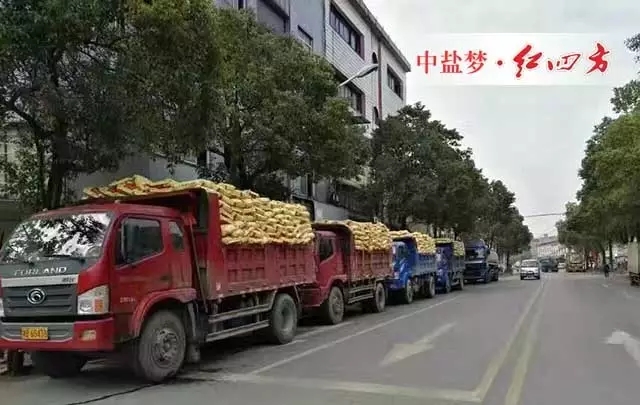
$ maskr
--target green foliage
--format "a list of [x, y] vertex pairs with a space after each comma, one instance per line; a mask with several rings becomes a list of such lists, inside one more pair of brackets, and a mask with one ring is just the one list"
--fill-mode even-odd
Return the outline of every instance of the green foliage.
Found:
[[[637, 202], [640, 197], [640, 164], [640, 81], [633, 80], [623, 86], [613, 89], [614, 94], [611, 100], [613, 111], [619, 114], [616, 118], [606, 117], [595, 127], [591, 138], [587, 141], [585, 153], [579, 173], [583, 183], [577, 194], [578, 202], [567, 204], [565, 219], [557, 224], [560, 239], [562, 243], [578, 249], [595, 250], [603, 253], [612, 242], [626, 243], [630, 238], [640, 237], [640, 206]], [[629, 49], [636, 53], [640, 51], [640, 35], [626, 41]]]
[[342, 177], [351, 178], [361, 173], [362, 167], [368, 160], [368, 146], [361, 128], [354, 125], [346, 101], [337, 98], [337, 85], [332, 67], [323, 59], [310, 52], [294, 38], [275, 35], [259, 24], [250, 13], [221, 9], [217, 13], [216, 23], [223, 64], [220, 92], [223, 108], [208, 139], [207, 148], [219, 158], [220, 163], [213, 174], [242, 188], [252, 188], [269, 196], [275, 191], [270, 186], [280, 173], [295, 177], [313, 173], [315, 179]]
[[489, 182], [476, 167], [469, 150], [461, 149], [462, 136], [455, 130], [448, 128], [440, 122], [432, 119], [431, 114], [421, 103], [402, 108], [398, 113], [383, 120], [373, 135], [372, 179], [362, 197], [369, 202], [368, 207], [377, 216], [384, 219], [393, 228], [400, 229], [407, 228], [408, 220], [430, 224], [438, 230], [452, 229], [458, 235], [466, 235], [486, 238], [490, 243], [497, 242], [498, 236], [505, 251], [515, 253], [527, 247], [531, 237], [513, 204], [516, 197], [499, 181]]

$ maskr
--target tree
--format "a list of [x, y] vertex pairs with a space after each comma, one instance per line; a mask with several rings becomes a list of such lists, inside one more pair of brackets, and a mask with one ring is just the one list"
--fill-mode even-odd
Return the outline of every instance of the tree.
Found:
[[502, 219], [503, 222], [499, 224], [497, 234], [495, 238], [496, 251], [500, 256], [505, 258], [507, 268], [510, 268], [510, 261], [511, 257], [520, 253], [528, 249], [533, 237], [529, 229], [524, 223], [524, 219], [515, 207], [511, 207], [507, 212], [506, 218]]
[[505, 227], [513, 221], [513, 205], [515, 202], [515, 196], [513, 192], [509, 191], [505, 184], [499, 180], [495, 180], [488, 184], [488, 190], [483, 196], [484, 198], [480, 201], [482, 212], [478, 219], [476, 228], [478, 233], [491, 247], [495, 247], [497, 240], [504, 231]]
[[281, 187], [273, 188], [281, 183], [280, 175], [296, 177], [312, 173], [315, 179], [343, 177], [351, 178], [361, 173], [363, 165], [368, 162], [368, 145], [361, 128], [353, 125], [347, 102], [336, 97], [338, 91], [333, 69], [324, 59], [311, 53], [294, 38], [278, 36], [261, 26], [250, 13], [221, 9], [217, 13], [217, 32], [224, 64], [220, 92], [223, 108], [205, 146], [219, 158], [219, 163], [213, 172], [205, 170], [209, 176], [228, 181], [241, 188], [250, 188], [267, 195], [281, 198], [284, 191]]
[[[212, 4], [205, 0], [179, 1], [159, 0], [149, 4], [143, 0], [119, 1], [84, 0], [5, 0], [0, 8], [0, 117], [3, 121], [19, 119], [26, 129], [20, 135], [31, 139], [19, 141], [25, 147], [32, 148], [29, 156], [34, 158], [38, 195], [34, 204], [46, 208], [59, 207], [63, 199], [63, 183], [79, 174], [114, 169], [123, 157], [142, 148], [147, 150], [170, 149], [182, 152], [194, 143], [191, 138], [201, 135], [200, 125], [208, 122], [209, 106], [202, 108], [211, 93], [215, 66], [213, 53]], [[14, 188], [19, 187], [22, 179], [12, 178]], [[29, 165], [28, 160], [19, 165]]]
[[477, 194], [483, 190], [483, 178], [473, 162], [470, 151], [461, 149], [460, 142], [463, 138], [456, 130], [448, 128], [438, 120], [432, 120], [430, 111], [423, 105], [418, 103], [403, 108], [395, 115], [387, 117], [373, 133], [372, 180], [362, 197], [369, 201], [369, 207], [377, 216], [382, 218], [394, 228], [405, 229], [409, 218], [435, 225], [436, 229], [444, 229], [453, 228], [457, 233], [472, 230], [477, 212]]

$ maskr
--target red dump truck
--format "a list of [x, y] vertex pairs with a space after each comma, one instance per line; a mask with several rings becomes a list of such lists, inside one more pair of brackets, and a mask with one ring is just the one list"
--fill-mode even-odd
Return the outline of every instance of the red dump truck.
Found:
[[387, 293], [386, 288], [386, 281], [393, 277], [391, 244], [387, 250], [373, 251], [356, 250], [353, 233], [347, 225], [335, 223], [314, 223], [315, 238], [318, 268], [315, 282], [301, 287], [300, 292], [304, 308], [308, 311], [320, 311], [324, 319], [331, 324], [336, 324], [341, 322], [343, 318], [345, 305], [363, 302], [365, 308], [373, 312], [381, 312], [385, 309]]
[[[18, 349], [32, 352], [35, 363], [50, 377], [67, 377], [79, 373], [88, 359], [118, 354], [128, 359], [138, 375], [150, 381], [160, 381], [177, 374], [185, 361], [194, 362], [199, 360], [199, 347], [205, 343], [260, 330], [276, 343], [289, 343], [294, 337], [301, 308], [300, 286], [316, 283], [316, 271], [314, 245], [222, 245], [218, 196], [201, 189], [114, 200], [90, 201], [74, 206], [37, 214], [19, 225], [6, 242], [0, 256], [0, 349]], [[370, 271], [360, 267], [357, 256], [342, 255], [336, 243], [335, 258], [321, 261], [319, 274], [323, 277], [333, 271]], [[337, 276], [339, 280], [348, 285], [348, 279]]]

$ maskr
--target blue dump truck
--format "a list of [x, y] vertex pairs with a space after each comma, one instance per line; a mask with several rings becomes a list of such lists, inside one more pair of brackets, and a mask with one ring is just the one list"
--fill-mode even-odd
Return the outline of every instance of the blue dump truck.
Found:
[[[414, 233], [401, 232], [392, 232], [393, 244], [393, 263], [394, 277], [388, 283], [388, 289], [391, 294], [400, 298], [403, 303], [408, 304], [412, 302], [416, 296], [431, 298], [435, 296], [436, 290], [435, 284], [436, 268], [435, 252], [433, 253], [426, 252], [424, 249], [420, 249]], [[419, 235], [423, 238], [428, 237], [425, 235]]]
[[499, 259], [497, 254], [482, 240], [474, 240], [465, 242], [465, 264], [464, 277], [466, 282], [479, 282], [488, 283], [492, 281], [498, 281], [499, 277]]
[[461, 290], [464, 286], [464, 271], [465, 267], [464, 249], [464, 245], [460, 242], [445, 238], [440, 238], [436, 240], [436, 263], [437, 269], [436, 288], [444, 293], [448, 293], [453, 289]]

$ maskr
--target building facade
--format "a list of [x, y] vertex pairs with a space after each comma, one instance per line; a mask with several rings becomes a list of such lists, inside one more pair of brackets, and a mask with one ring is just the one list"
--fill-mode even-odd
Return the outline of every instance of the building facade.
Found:
[[[366, 135], [370, 136], [380, 119], [396, 112], [406, 104], [406, 73], [410, 71], [410, 65], [389, 36], [361, 0], [214, 0], [218, 6], [253, 10], [257, 20], [277, 34], [294, 36], [312, 51], [325, 57], [336, 70], [336, 79], [340, 82], [355, 75], [362, 68], [372, 64], [378, 64], [380, 68], [367, 76], [356, 79], [339, 89], [340, 94], [349, 100], [357, 122], [366, 126]], [[308, 175], [307, 177], [288, 180], [295, 201], [306, 204], [316, 219], [370, 219], [362, 212], [355, 192], [366, 180], [366, 176], [355, 180], [345, 179], [316, 182]], [[84, 187], [108, 183], [116, 179], [137, 174], [156, 180], [170, 177], [180, 181], [190, 180], [198, 177], [198, 160], [196, 156], [188, 157], [181, 163], [173, 167], [173, 174], [168, 168], [167, 161], [161, 155], [125, 158], [117, 172], [104, 172], [83, 176], [74, 182], [73, 187], [78, 196]], [[0, 181], [4, 181], [2, 173]]]
[[541, 237], [535, 238], [531, 241], [530, 247], [532, 256], [536, 258], [553, 257], [562, 257], [566, 255], [567, 251], [566, 247], [558, 242], [557, 235], [548, 235], [546, 234]]

